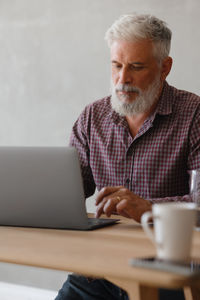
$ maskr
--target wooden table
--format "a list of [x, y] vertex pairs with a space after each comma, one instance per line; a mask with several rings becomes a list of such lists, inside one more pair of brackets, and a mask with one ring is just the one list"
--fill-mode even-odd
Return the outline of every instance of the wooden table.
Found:
[[[164, 288], [184, 288], [186, 299], [200, 299], [200, 278], [191, 279], [180, 275], [164, 272], [130, 267], [129, 262], [130, 258], [137, 257], [155, 255], [155, 249], [151, 242], [146, 236], [141, 227], [132, 220], [121, 218], [121, 223], [113, 226], [87, 232], [83, 231], [60, 230], [48, 229], [30, 228], [8, 227], [0, 226], [0, 261], [10, 263], [75, 272], [81, 274], [88, 276], [103, 277], [109, 280], [123, 288], [128, 292], [130, 299], [138, 300], [157, 299], [157, 289], [161, 287]], [[193, 240], [192, 253], [192, 257], [200, 259], [200, 232], [195, 231]]]

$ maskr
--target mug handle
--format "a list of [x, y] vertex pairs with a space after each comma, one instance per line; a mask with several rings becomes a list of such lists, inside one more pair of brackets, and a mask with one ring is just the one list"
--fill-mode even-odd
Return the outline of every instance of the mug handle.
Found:
[[153, 218], [153, 213], [151, 211], [147, 211], [149, 212], [145, 212], [142, 216], [141, 219], [141, 223], [144, 230], [147, 235], [152, 241], [155, 245], [156, 243], [155, 239], [152, 229], [150, 227], [150, 225], [148, 223], [149, 219], [152, 218]]

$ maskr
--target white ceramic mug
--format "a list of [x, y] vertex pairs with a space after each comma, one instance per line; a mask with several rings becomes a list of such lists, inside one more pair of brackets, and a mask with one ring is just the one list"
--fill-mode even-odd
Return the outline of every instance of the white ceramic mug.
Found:
[[[194, 203], [175, 203], [171, 202], [169, 203], [154, 204], [152, 208], [152, 212], [147, 212], [142, 215], [141, 222], [144, 230], [150, 239], [152, 240], [156, 247], [157, 253], [157, 257], [161, 259], [173, 261], [186, 261], [190, 258], [190, 254], [192, 238], [193, 229], [196, 221], [197, 211], [197, 205]], [[154, 225], [152, 230], [148, 223], [151, 218], [153, 219]]]

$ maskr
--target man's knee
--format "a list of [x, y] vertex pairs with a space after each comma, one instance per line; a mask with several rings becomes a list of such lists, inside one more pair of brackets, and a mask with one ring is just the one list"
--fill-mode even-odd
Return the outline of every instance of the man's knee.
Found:
[[69, 275], [66, 281], [64, 283], [62, 287], [59, 291], [57, 297], [56, 296], [55, 300], [71, 300], [80, 299], [77, 296], [77, 295], [74, 288], [74, 284], [77, 280], [77, 276], [73, 274]]
[[70, 274], [72, 275], [69, 275], [67, 281], [64, 283], [55, 300], [99, 300], [106, 299], [104, 300], [111, 299], [128, 299], [127, 294], [118, 287], [110, 282], [106, 280], [102, 279], [89, 279], [86, 277], [74, 274]]

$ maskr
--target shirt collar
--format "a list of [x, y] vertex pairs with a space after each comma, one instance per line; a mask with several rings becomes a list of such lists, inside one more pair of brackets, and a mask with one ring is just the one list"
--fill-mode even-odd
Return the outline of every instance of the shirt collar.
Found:
[[157, 114], [163, 115], [167, 115], [171, 114], [173, 110], [173, 106], [174, 98], [173, 90], [165, 80], [163, 87], [161, 95], [154, 113]]

